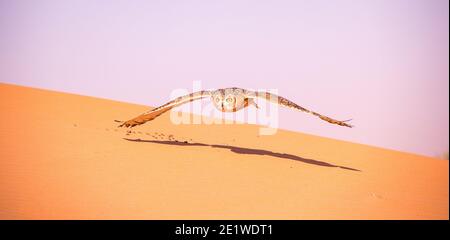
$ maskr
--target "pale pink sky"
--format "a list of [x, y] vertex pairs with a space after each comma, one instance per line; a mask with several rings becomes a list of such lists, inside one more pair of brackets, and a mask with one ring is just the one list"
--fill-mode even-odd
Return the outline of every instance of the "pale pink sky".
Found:
[[348, 0], [270, 1], [128, 1], [59, 0], [49, 1], [0, 0], [0, 82], [11, 83], [155, 106], [167, 101], [172, 90], [176, 88], [192, 89], [192, 82], [199, 79], [205, 88], [231, 87], [277, 89], [280, 94], [306, 107], [339, 119], [352, 118], [356, 128], [350, 129], [327, 124], [301, 113], [286, 109], [280, 111], [280, 128], [432, 156], [448, 151], [449, 137], [449, 2], [445, 0], [380, 0], [352, 1]]

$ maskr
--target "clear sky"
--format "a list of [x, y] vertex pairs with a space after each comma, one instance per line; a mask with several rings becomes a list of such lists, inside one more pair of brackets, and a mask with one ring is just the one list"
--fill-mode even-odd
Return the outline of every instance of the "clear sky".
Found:
[[30, 86], [155, 106], [166, 102], [174, 88], [192, 89], [192, 81], [201, 81], [204, 88], [238, 87], [258, 89], [278, 89], [279, 94], [306, 107], [339, 119], [353, 118], [356, 128], [350, 129], [327, 124], [301, 113], [286, 109], [280, 109], [280, 128], [432, 156], [447, 152], [449, 143], [449, 0], [365, 0], [358, 1], [342, 0], [330, 1], [326, 0], [218, 1], [180, 1], [46, 0], [40, 1], [0, 0], [0, 82]]

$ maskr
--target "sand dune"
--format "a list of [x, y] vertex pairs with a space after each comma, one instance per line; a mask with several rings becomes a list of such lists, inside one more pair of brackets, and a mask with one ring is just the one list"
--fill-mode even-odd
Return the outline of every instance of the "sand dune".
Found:
[[4, 84], [0, 84], [0, 148], [0, 219], [449, 219], [449, 161], [281, 130], [275, 136], [258, 136], [258, 125], [171, 125], [168, 113], [149, 123], [133, 129], [133, 133], [127, 135], [125, 129], [118, 129], [114, 119], [126, 119], [148, 109], [144, 106], [82, 96]]

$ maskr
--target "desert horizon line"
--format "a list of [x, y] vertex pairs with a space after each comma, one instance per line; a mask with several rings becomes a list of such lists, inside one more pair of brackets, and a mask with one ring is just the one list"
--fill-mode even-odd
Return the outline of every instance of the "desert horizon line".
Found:
[[[418, 156], [441, 160], [449, 160], [445, 159], [444, 155], [448, 155], [448, 150], [441, 153], [437, 153], [433, 156], [412, 152], [381, 146], [374, 145], [370, 144], [357, 142], [341, 139], [307, 133], [279, 127], [278, 130], [280, 131], [292, 133], [300, 133], [309, 136], [319, 137], [331, 140], [337, 140], [347, 144], [354, 144], [381, 149]], [[5, 82], [0, 82], [0, 84], [9, 85], [11, 86], [28, 88], [40, 91], [45, 91], [62, 94], [67, 94], [84, 97], [93, 98], [101, 100], [110, 101], [116, 102], [124, 104], [130, 104], [137, 105], [145, 107], [154, 108], [153, 106], [147, 105], [140, 103], [132, 102], [128, 102], [124, 100], [120, 100], [104, 97], [95, 96], [86, 94], [76, 93], [68, 91], [63, 91], [55, 89], [24, 85], [20, 84]], [[257, 126], [261, 126], [253, 123], [247, 123], [236, 123], [241, 125], [245, 124]], [[189, 114], [199, 116], [203, 116], [198, 114], [190, 112], [184, 112]], [[111, 119], [111, 123], [115, 120], [123, 121], [124, 119], [117, 119]], [[176, 111], [178, 112], [182, 112], [184, 111]], [[305, 115], [309, 117], [311, 116]]]

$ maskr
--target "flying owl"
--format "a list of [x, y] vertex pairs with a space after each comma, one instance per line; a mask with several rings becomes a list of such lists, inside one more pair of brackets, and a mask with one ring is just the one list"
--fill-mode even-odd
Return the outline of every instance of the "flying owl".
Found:
[[342, 121], [336, 120], [320, 114], [302, 107], [287, 99], [268, 92], [259, 92], [251, 91], [240, 88], [226, 88], [213, 91], [202, 91], [191, 93], [191, 94], [179, 97], [163, 105], [143, 113], [142, 114], [119, 125], [119, 127], [132, 127], [143, 124], [156, 118], [157, 117], [173, 108], [192, 101], [204, 98], [210, 97], [211, 100], [216, 109], [223, 112], [235, 112], [252, 105], [258, 108], [258, 106], [255, 102], [255, 99], [262, 98], [273, 103], [292, 108], [311, 114], [320, 118], [321, 119], [330, 123], [352, 128], [353, 126], [347, 123], [345, 123], [351, 120]]

